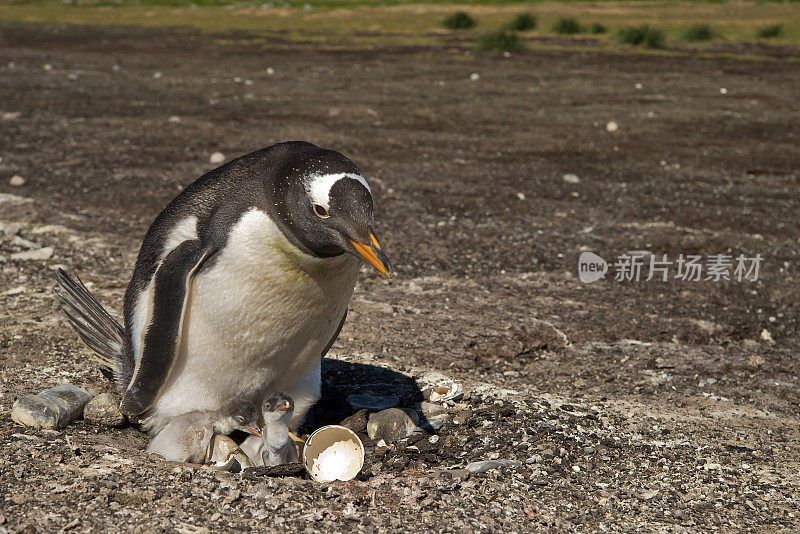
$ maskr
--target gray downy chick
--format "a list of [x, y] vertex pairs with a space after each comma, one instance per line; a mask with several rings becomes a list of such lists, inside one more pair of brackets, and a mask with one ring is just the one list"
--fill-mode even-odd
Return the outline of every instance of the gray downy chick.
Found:
[[283, 392], [267, 395], [262, 404], [262, 412], [265, 423], [261, 430], [262, 438], [249, 436], [241, 446], [242, 450], [249, 456], [256, 466], [275, 466], [298, 461], [298, 455], [297, 448], [289, 433], [288, 425], [293, 415], [294, 401]]
[[237, 429], [258, 436], [262, 435], [257, 427], [258, 411], [252, 402], [239, 398], [234, 398], [224, 402], [218, 411], [197, 411], [185, 413], [174, 418], [153, 438], [148, 446], [147, 451], [157, 454], [168, 460], [200, 464], [205, 463], [210, 459], [212, 437], [216, 434], [226, 435]]

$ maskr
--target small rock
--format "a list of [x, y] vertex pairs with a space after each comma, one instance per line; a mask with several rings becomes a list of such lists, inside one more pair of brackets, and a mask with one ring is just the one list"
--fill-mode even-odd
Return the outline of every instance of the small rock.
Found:
[[606, 125], [606, 130], [609, 132], [613, 132], [617, 131], [619, 127], [617, 122], [613, 121], [609, 121]]
[[275, 72], [275, 70], [271, 67], [267, 67], [265, 71], [267, 75], [273, 75]]
[[522, 192], [517, 192], [516, 195], [519, 200], [525, 200], [526, 198], [525, 194]]
[[453, 423], [457, 425], [466, 425], [471, 419], [473, 415], [472, 411], [468, 408], [457, 413], [453, 419]]
[[451, 416], [446, 413], [426, 418], [426, 420], [421, 424], [421, 428], [427, 431], [437, 431], [439, 430], [451, 421]]
[[480, 74], [478, 73], [472, 73], [470, 76], [470, 80], [474, 82], [474, 81], [478, 81], [480, 78]]
[[720, 94], [724, 95], [728, 92], [726, 88], [723, 87], [719, 89]]
[[223, 153], [219, 152], [215, 152], [210, 155], [209, 160], [210, 164], [219, 164], [225, 161], [225, 156]]
[[13, 260], [46, 260], [52, 257], [54, 252], [53, 247], [44, 247], [35, 250], [31, 250], [14, 253], [9, 256]]
[[156, 79], [160, 79], [163, 75], [163, 73], [159, 71], [157, 71], [153, 73], [153, 78]]
[[399, 397], [395, 395], [389, 395], [385, 396], [373, 395], [369, 393], [363, 393], [361, 394], [352, 394], [347, 397], [347, 401], [350, 406], [356, 410], [365, 409], [373, 411], [379, 411], [398, 406], [400, 401]]
[[341, 421], [340, 425], [345, 427], [357, 433], [364, 432], [367, 426], [367, 409], [362, 409], [357, 412], [349, 416]]
[[179, 116], [173, 115], [168, 118], [168, 121], [171, 123], [177, 123], [181, 122], [181, 118]]
[[374, 440], [378, 440], [382, 439], [388, 442], [395, 442], [409, 436], [418, 430], [417, 424], [419, 423], [418, 415], [412, 410], [405, 410], [397, 408], [390, 408], [370, 415], [367, 425], [367, 432], [369, 437]]
[[92, 395], [80, 388], [70, 385], [63, 385], [51, 388], [37, 395], [26, 395], [17, 399], [13, 405], [11, 414], [12, 420], [25, 426], [37, 428], [58, 429], [64, 428], [71, 422], [77, 419], [82, 415], [84, 406], [91, 399]]
[[415, 405], [415, 409], [426, 417], [432, 417], [443, 413], [447, 413], [447, 409], [444, 405], [437, 403], [424, 402], [420, 402]]
[[768, 343], [772, 343], [775, 341], [774, 340], [771, 334], [767, 329], [763, 329], [760, 335], [761, 340], [766, 342]]
[[9, 183], [11, 186], [15, 186], [16, 187], [21, 186], [25, 184], [25, 180], [22, 176], [18, 175], [15, 175], [10, 178]]
[[16, 246], [30, 250], [37, 250], [41, 248], [38, 244], [20, 237], [16, 236], [11, 240], [11, 245]]
[[504, 467], [511, 467], [516, 466], [519, 462], [512, 460], [487, 460], [483, 461], [472, 462], [466, 466], [466, 470], [474, 474], [483, 473], [493, 469]]
[[580, 181], [579, 177], [575, 174], [571, 173], [568, 173], [563, 175], [563, 181], [567, 183], [573, 184], [577, 184], [581, 182]]
[[8, 236], [15, 236], [20, 230], [20, 226], [12, 223], [8, 223], [0, 221], [0, 232]]
[[88, 402], [84, 408], [83, 412], [84, 418], [88, 421], [102, 426], [115, 427], [121, 426], [125, 421], [125, 416], [120, 412], [116, 398], [110, 393], [103, 393], [98, 395]]
[[11, 296], [21, 294], [26, 292], [27, 288], [24, 286], [17, 286], [17, 287], [7, 290], [2, 293], [2, 295], [7, 296]]

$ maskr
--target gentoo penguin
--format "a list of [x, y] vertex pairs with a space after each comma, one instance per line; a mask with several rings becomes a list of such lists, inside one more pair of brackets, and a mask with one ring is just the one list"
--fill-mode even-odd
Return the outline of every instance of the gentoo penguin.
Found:
[[146, 451], [158, 454], [167, 460], [203, 464], [212, 459], [212, 438], [217, 434], [226, 435], [235, 430], [239, 430], [250, 433], [261, 438], [260, 431], [255, 427], [258, 423], [258, 410], [252, 402], [238, 398], [224, 402], [218, 411], [193, 411], [182, 414], [172, 419], [149, 443]]
[[260, 430], [262, 437], [248, 436], [240, 447], [256, 466], [274, 466], [298, 461], [298, 453], [296, 445], [289, 435], [288, 425], [293, 415], [294, 403], [292, 399], [283, 393], [274, 393], [265, 397], [262, 406], [262, 416], [265, 423]]
[[228, 398], [242, 396], [259, 405], [268, 392], [284, 391], [294, 399], [295, 411], [291, 425], [294, 430], [320, 395], [320, 362], [339, 334], [362, 262], [366, 262], [389, 278], [393, 270], [375, 233], [371, 189], [357, 166], [344, 155], [306, 142], [285, 142], [245, 155], [205, 174], [180, 193], [158, 216], [145, 236], [124, 301], [124, 329], [119, 325], [82, 285], [60, 270], [57, 279], [67, 294], [59, 293], [70, 321], [84, 342], [111, 365], [122, 395], [121, 410], [155, 435], [176, 416], [191, 411], [215, 411]]

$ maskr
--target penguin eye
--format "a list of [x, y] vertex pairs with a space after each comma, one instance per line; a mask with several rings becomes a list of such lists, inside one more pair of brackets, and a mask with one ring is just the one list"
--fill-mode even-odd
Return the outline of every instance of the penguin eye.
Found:
[[319, 217], [323, 218], [327, 218], [330, 216], [327, 209], [320, 205], [314, 203], [313, 207], [314, 211]]

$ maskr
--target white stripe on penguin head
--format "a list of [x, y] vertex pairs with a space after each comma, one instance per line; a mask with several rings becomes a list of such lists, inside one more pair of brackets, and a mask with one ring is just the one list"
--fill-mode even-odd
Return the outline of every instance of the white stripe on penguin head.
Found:
[[340, 180], [347, 178], [359, 181], [367, 190], [371, 194], [371, 190], [367, 182], [363, 176], [351, 173], [337, 173], [333, 174], [314, 174], [309, 176], [305, 183], [305, 189], [312, 203], [320, 205], [329, 211], [330, 207], [330, 191], [334, 184]]

